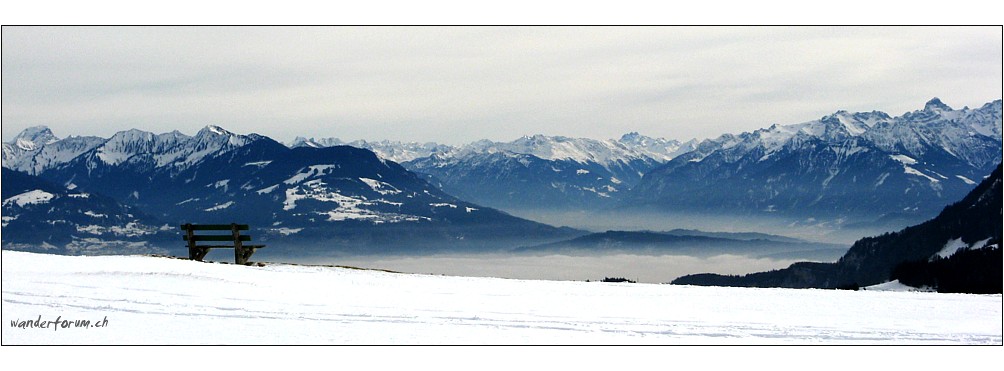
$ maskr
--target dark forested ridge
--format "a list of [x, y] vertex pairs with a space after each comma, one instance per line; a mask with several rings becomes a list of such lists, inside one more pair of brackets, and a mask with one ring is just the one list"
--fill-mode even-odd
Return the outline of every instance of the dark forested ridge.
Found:
[[[923, 223], [900, 231], [858, 240], [844, 256], [835, 263], [796, 263], [784, 269], [737, 276], [710, 274], [699, 274], [680, 277], [671, 283], [678, 284], [756, 287], [819, 288], [850, 288], [872, 285], [899, 278], [906, 284], [935, 287], [942, 291], [982, 293], [1001, 292], [1001, 255], [1000, 250], [1002, 235], [1001, 164], [996, 170], [960, 201], [947, 207], [935, 218]], [[960, 240], [966, 247], [945, 259], [937, 255], [953, 240]]]
[[1000, 247], [1001, 240], [992, 240], [987, 243], [987, 247], [960, 251], [947, 258], [936, 257], [929, 260], [916, 261], [903, 263], [896, 267], [892, 274], [892, 278], [898, 280], [904, 284], [915, 287], [936, 287], [939, 292], [950, 293], [965, 293], [990, 294], [1002, 292], [1002, 258], [1002, 250], [998, 247], [989, 247], [995, 245]]

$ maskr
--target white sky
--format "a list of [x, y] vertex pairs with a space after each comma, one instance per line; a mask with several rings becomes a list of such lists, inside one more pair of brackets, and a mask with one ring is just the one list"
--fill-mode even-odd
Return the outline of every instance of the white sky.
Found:
[[987, 27], [3, 27], [2, 136], [6, 142], [27, 126], [48, 125], [57, 136], [96, 135], [105, 137], [132, 128], [160, 133], [177, 129], [190, 135], [211, 123], [238, 133], [256, 132], [284, 142], [296, 136], [421, 141], [460, 144], [480, 139], [511, 140], [523, 135], [542, 134], [607, 139], [635, 130], [650, 136], [687, 140], [812, 120], [840, 109], [855, 111], [881, 110], [893, 116], [921, 108], [933, 96], [956, 108], [975, 107], [1002, 97], [1002, 27]]

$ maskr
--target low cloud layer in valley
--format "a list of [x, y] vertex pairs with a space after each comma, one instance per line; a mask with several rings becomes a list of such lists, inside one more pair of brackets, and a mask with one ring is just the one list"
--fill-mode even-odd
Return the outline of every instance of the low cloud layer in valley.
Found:
[[621, 277], [640, 282], [653, 283], [667, 283], [680, 276], [696, 273], [711, 272], [723, 274], [741, 274], [783, 268], [791, 264], [795, 260], [780, 260], [732, 255], [721, 255], [708, 258], [674, 255], [634, 255], [628, 254], [571, 256], [567, 255], [515, 255], [481, 254], [475, 255], [387, 256], [351, 257], [332, 260], [323, 263], [392, 270], [401, 272], [480, 277], [495, 277], [520, 279], [573, 280], [601, 280], [606, 277]]

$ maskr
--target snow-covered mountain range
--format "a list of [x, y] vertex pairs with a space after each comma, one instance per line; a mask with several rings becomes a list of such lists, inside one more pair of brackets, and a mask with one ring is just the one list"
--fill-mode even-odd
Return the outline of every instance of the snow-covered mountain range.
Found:
[[405, 167], [416, 172], [431, 175], [430, 180], [450, 193], [488, 205], [508, 210], [549, 208], [554, 209], [596, 209], [613, 205], [621, 195], [637, 183], [645, 173], [678, 155], [689, 151], [695, 142], [682, 143], [672, 140], [651, 138], [635, 133], [630, 133], [617, 140], [600, 140], [537, 135], [523, 137], [511, 142], [478, 141], [456, 149], [403, 163]]
[[343, 141], [337, 138], [297, 138], [288, 146], [320, 148], [337, 145], [347, 145], [371, 150], [381, 157], [400, 163], [408, 169], [428, 176], [428, 180], [449, 193], [474, 202], [507, 210], [551, 208], [562, 209], [596, 209], [613, 205], [622, 193], [637, 183], [643, 174], [674, 157], [692, 150], [698, 141], [694, 140], [685, 143], [661, 138], [652, 138], [632, 132], [619, 139], [602, 140], [536, 135], [523, 137], [510, 142], [482, 140], [460, 146], [452, 146], [434, 143], [411, 143], [388, 141]]
[[331, 240], [339, 243], [361, 238], [370, 242], [419, 236], [457, 241], [533, 235], [543, 240], [569, 236], [569, 232], [515, 218], [493, 209], [603, 210], [608, 209], [781, 216], [797, 220], [832, 219], [844, 224], [896, 222], [899, 226], [929, 218], [950, 202], [963, 196], [1001, 162], [1001, 100], [956, 111], [935, 97], [921, 109], [895, 117], [878, 111], [854, 113], [840, 111], [806, 123], [773, 126], [751, 132], [686, 143], [631, 133], [609, 140], [533, 135], [506, 142], [480, 141], [457, 147], [432, 143], [352, 142], [347, 147], [338, 139], [298, 139], [286, 146], [260, 134], [237, 134], [209, 125], [191, 137], [176, 131], [158, 134], [137, 130], [121, 131], [110, 138], [86, 137], [57, 138], [47, 127], [31, 127], [3, 146], [3, 167], [40, 178], [71, 192], [102, 195], [157, 219], [150, 225], [172, 225], [181, 222], [239, 221], [263, 228], [258, 235]]
[[[880, 111], [856, 112], [839, 111], [810, 122], [775, 126], [745, 133], [724, 135], [710, 140], [681, 142], [629, 133], [614, 141], [536, 135], [505, 142], [484, 140], [457, 147], [429, 143], [353, 142], [397, 160], [410, 170], [428, 175], [428, 180], [447, 192], [478, 203], [516, 212], [527, 209], [569, 210], [640, 209], [660, 211], [767, 215], [798, 220], [826, 219], [840, 225], [868, 224], [893, 229], [929, 218], [952, 200], [962, 196], [1001, 162], [1001, 101], [993, 101], [973, 110], [967, 107], [956, 110], [934, 97], [919, 110], [894, 117]], [[344, 142], [335, 139], [311, 140], [299, 139], [299, 145], [322, 146]]]
[[728, 134], [700, 143], [695, 150], [677, 157], [646, 174], [625, 202], [629, 206], [663, 210], [742, 214], [775, 214], [809, 218], [832, 217], [843, 220], [875, 220], [879, 218], [904, 218], [913, 222], [930, 218], [952, 201], [962, 197], [1001, 162], [1001, 101], [997, 100], [976, 109], [965, 108], [955, 111], [935, 97], [921, 109], [895, 118], [878, 111], [855, 113], [842, 111], [804, 123], [771, 127], [737, 135]]
[[10, 142], [2, 144], [3, 152], [2, 156], [3, 167], [31, 174], [36, 174], [67, 162], [82, 154], [104, 143], [105, 139], [97, 137], [72, 137], [60, 139], [55, 136], [48, 127], [41, 126], [27, 128]]
[[314, 138], [296, 137], [288, 146], [292, 148], [303, 147], [322, 148], [327, 147], [344, 145], [359, 148], [367, 149], [375, 153], [380, 157], [389, 160], [400, 163], [434, 155], [454, 151], [457, 147], [430, 142], [425, 143], [392, 141], [386, 140], [376, 141], [356, 140], [349, 142], [345, 142], [337, 138]]
[[[44, 180], [75, 191], [104, 195], [121, 204], [144, 212], [164, 224], [241, 222], [258, 228], [252, 234], [263, 239], [282, 236], [284, 241], [324, 241], [333, 250], [380, 248], [416, 248], [460, 241], [458, 245], [481, 247], [511, 239], [545, 240], [567, 236], [574, 232], [520, 219], [492, 209], [463, 201], [445, 193], [394, 162], [381, 159], [368, 150], [345, 146], [318, 148], [307, 147], [289, 148], [269, 138], [255, 134], [240, 135], [209, 125], [193, 137], [176, 132], [157, 134], [135, 130], [121, 132], [66, 161], [48, 161], [34, 172]], [[41, 149], [28, 145], [25, 152], [11, 151], [10, 168], [31, 161], [23, 161], [25, 153], [45, 153], [43, 149], [63, 142], [49, 138], [44, 141]], [[52, 243], [50, 236], [35, 236], [45, 243]], [[50, 215], [48, 221], [63, 220]], [[4, 189], [9, 188], [5, 175]]]

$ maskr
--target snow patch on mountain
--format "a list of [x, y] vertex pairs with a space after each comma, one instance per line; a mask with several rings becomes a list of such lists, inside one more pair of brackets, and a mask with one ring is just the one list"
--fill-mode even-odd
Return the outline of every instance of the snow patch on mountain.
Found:
[[957, 178], [961, 180], [967, 184], [972, 185], [976, 185], [977, 183], [964, 176], [960, 175], [956, 175]]
[[312, 177], [320, 176], [324, 174], [328, 171], [337, 168], [337, 165], [312, 165], [307, 168], [303, 169], [299, 172], [286, 180], [283, 183], [290, 185], [299, 183], [303, 181]]
[[210, 125], [206, 127], [206, 129], [215, 134], [220, 135], [224, 135], [231, 134], [220, 127], [214, 125]]
[[46, 203], [53, 199], [55, 196], [51, 193], [40, 190], [34, 190], [22, 193], [3, 200], [2, 206], [7, 206], [11, 204], [16, 204], [17, 206], [24, 207], [25, 205]]
[[264, 188], [257, 191], [256, 192], [257, 194], [261, 194], [270, 193], [276, 189], [279, 185], [278, 184], [268, 187]]
[[898, 154], [896, 155], [890, 155], [890, 159], [891, 158], [906, 165], [913, 165], [917, 163], [918, 162], [914, 159], [908, 156]]
[[391, 185], [387, 183], [372, 179], [366, 178], [358, 178], [365, 183], [374, 191], [383, 195], [399, 194], [402, 192]]
[[207, 189], [208, 187], [217, 188], [215, 189], [223, 188], [224, 193], [228, 191], [230, 179], [225, 179], [213, 183], [209, 185], [207, 185]]
[[919, 176], [928, 179], [928, 180], [933, 183], [937, 183], [941, 181], [928, 175], [916, 169], [906, 165], [904, 165], [904, 172], [907, 174]]
[[269, 229], [280, 234], [284, 236], [287, 236], [301, 232], [304, 228], [289, 228], [284, 227], [280, 228], [273, 228]]
[[968, 249], [970, 244], [963, 242], [961, 238], [957, 238], [948, 241], [942, 249], [931, 258], [937, 257], [946, 258], [952, 255], [958, 251], [962, 249]]
[[[311, 212], [315, 214], [325, 216], [327, 221], [332, 222], [351, 220], [367, 220], [375, 224], [405, 222], [411, 222], [431, 219], [419, 216], [373, 210], [366, 208], [382, 204], [396, 204], [385, 200], [370, 200], [362, 196], [349, 196], [341, 193], [337, 190], [330, 189], [328, 185], [318, 178], [284, 190], [286, 197], [283, 203], [283, 211], [294, 211], [297, 207], [297, 202], [304, 200], [329, 203], [336, 205], [334, 209]], [[377, 184], [377, 186], [389, 187], [393, 190], [383, 190], [389, 194], [401, 193], [388, 184], [384, 185]]]
[[157, 232], [157, 228], [155, 228], [134, 222], [129, 222], [123, 226], [111, 225], [113, 226], [90, 225], [77, 225], [75, 229], [79, 232], [102, 236], [110, 234], [119, 237], [139, 237], [153, 234]]
[[959, 251], [983, 247], [992, 238], [989, 238], [969, 244], [962, 241], [962, 238], [950, 239], [941, 250], [931, 257], [931, 260], [938, 258], [947, 258]]
[[272, 162], [273, 161], [258, 161], [256, 162], [250, 162], [243, 165], [246, 166], [251, 166], [260, 168], [266, 166]]
[[109, 217], [105, 214], [96, 213], [92, 211], [86, 211], [82, 214], [96, 218], [106, 218]]
[[18, 217], [19, 216], [15, 216], [3, 215], [0, 219], [1, 221], [2, 219], [2, 224], [0, 224], [3, 228], [6, 228], [9, 223], [17, 219]]
[[205, 211], [209, 212], [221, 210], [228, 208], [234, 204], [234, 202], [232, 201], [228, 201], [228, 202], [220, 204], [218, 204], [212, 207], [205, 209]]

